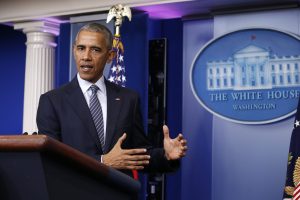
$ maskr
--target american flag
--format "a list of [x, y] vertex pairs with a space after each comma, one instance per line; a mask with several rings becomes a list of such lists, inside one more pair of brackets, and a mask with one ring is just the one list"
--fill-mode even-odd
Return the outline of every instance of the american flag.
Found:
[[292, 200], [299, 200], [300, 198], [300, 184], [298, 183], [293, 193], [293, 195]]
[[113, 49], [116, 54], [112, 62], [109, 73], [108, 78], [109, 81], [121, 86], [124, 87], [126, 86], [125, 66], [124, 63], [124, 48], [120, 35], [115, 35], [113, 41]]
[[283, 198], [285, 199], [300, 200], [300, 101], [299, 101], [294, 123], [294, 129], [293, 129], [290, 141], [290, 146], [288, 158], [288, 162], [286, 178], [286, 183], [285, 185]]

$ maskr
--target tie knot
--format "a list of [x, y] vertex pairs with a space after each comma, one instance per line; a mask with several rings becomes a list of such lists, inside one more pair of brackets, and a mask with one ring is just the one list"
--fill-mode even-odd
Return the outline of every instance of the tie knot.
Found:
[[90, 86], [90, 90], [91, 89], [93, 94], [97, 93], [97, 92], [99, 89], [99, 87], [93, 84], [93, 85]]

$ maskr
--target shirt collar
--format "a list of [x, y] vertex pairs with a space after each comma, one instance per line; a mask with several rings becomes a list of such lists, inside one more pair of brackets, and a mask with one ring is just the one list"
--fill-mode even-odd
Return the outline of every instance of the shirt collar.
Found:
[[[83, 93], [86, 93], [89, 89], [90, 87], [93, 83], [90, 82], [85, 80], [80, 77], [79, 73], [77, 73], [77, 77], [79, 85]], [[104, 76], [101, 76], [100, 80], [99, 78], [98, 81], [94, 84], [99, 87], [101, 93], [106, 94], [106, 89], [105, 85]]]

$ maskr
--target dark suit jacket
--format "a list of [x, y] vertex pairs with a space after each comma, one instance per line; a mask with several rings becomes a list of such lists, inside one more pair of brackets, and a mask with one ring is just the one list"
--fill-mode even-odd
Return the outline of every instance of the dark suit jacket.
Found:
[[[127, 137], [121, 148], [125, 149], [136, 148], [147, 148], [151, 158], [149, 166], [144, 170], [158, 172], [165, 171], [169, 171], [177, 168], [177, 164], [172, 163], [167, 161], [164, 156], [164, 150], [161, 148], [153, 148], [144, 134], [138, 94], [130, 90], [116, 85], [105, 80], [107, 95], [107, 119], [105, 148], [101, 150], [101, 145], [93, 121], [90, 111], [79, 85], [76, 76], [71, 82], [57, 89], [47, 92], [40, 97], [37, 115], [37, 124], [40, 134], [45, 134], [54, 138], [100, 161], [100, 156], [110, 151], [125, 131], [127, 133]], [[124, 172], [131, 175], [131, 172], [125, 171]]]

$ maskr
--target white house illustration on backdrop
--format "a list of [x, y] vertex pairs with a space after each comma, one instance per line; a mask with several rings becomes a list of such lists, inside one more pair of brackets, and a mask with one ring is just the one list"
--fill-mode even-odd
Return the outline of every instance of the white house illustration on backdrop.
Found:
[[294, 55], [278, 56], [271, 51], [271, 49], [266, 50], [255, 45], [251, 44], [235, 53], [226, 60], [211, 61], [207, 62], [207, 90], [244, 90], [267, 89], [271, 89], [277, 87], [283, 87], [300, 86], [300, 55]]

